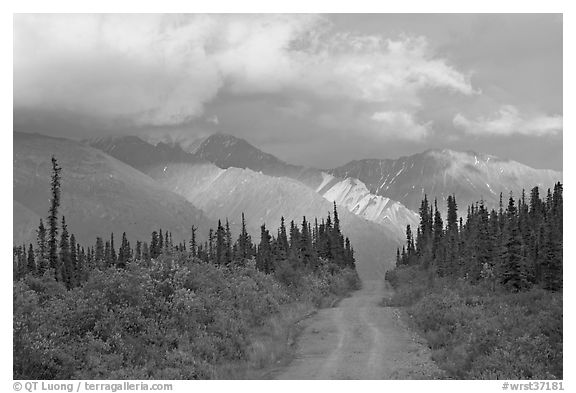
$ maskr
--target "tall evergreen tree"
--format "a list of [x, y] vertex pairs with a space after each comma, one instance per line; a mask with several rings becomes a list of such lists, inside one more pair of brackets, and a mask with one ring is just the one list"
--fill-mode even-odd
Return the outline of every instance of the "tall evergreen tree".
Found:
[[216, 249], [215, 260], [216, 264], [221, 265], [226, 265], [225, 256], [225, 252], [226, 248], [225, 241], [225, 228], [221, 225], [221, 221], [219, 219], [216, 234]]
[[230, 227], [228, 219], [226, 219], [225, 234], [225, 257], [224, 255], [225, 263], [228, 265], [232, 263], [233, 256], [232, 251], [232, 236]]
[[60, 262], [58, 256], [58, 211], [60, 204], [61, 188], [61, 174], [60, 176], [61, 169], [58, 164], [56, 158], [52, 156], [51, 197], [48, 221], [49, 226], [48, 231], [49, 264], [51, 269], [54, 269], [55, 279], [59, 280], [61, 279], [60, 272], [61, 274]]
[[105, 252], [103, 239], [101, 237], [97, 237], [94, 255], [95, 263], [99, 265], [101, 265], [105, 260]]
[[212, 228], [210, 228], [209, 232], [208, 251], [207, 260], [214, 263], [215, 259], [214, 240], [214, 232]]
[[67, 289], [71, 289], [73, 285], [73, 275], [74, 273], [72, 259], [71, 261], [70, 242], [67, 226], [63, 215], [61, 225], [62, 229], [60, 243], [60, 253], [59, 258], [62, 267], [61, 272], [62, 280]]
[[77, 285], [80, 285], [87, 280], [88, 273], [87, 258], [84, 247], [82, 247], [77, 243], [77, 258], [76, 273]]
[[70, 251], [71, 273], [71, 279], [72, 287], [76, 287], [79, 283], [78, 270], [78, 256], [76, 239], [74, 234], [70, 234]]
[[150, 258], [155, 259], [160, 255], [161, 251], [161, 240], [160, 242], [161, 235], [160, 237], [157, 231], [153, 231], [151, 237], [151, 241], [149, 249], [150, 257]]
[[265, 273], [270, 273], [273, 271], [272, 262], [271, 241], [271, 237], [264, 223], [261, 227], [261, 240], [258, 249], [256, 257], [256, 268], [261, 271]]
[[434, 219], [433, 230], [432, 253], [432, 257], [436, 264], [439, 270], [440, 274], [445, 274], [447, 269], [445, 263], [443, 242], [444, 232], [443, 221], [441, 217], [441, 214], [437, 207], [437, 200], [435, 200], [434, 205]]
[[281, 222], [279, 230], [278, 239], [280, 251], [286, 256], [287, 256], [289, 248], [289, 243], [285, 224], [285, 220], [283, 216], [281, 218]]
[[196, 256], [197, 258], [197, 246], [196, 233], [197, 229], [194, 225], [191, 227], [191, 231], [190, 250], [191, 256], [195, 258]]
[[35, 259], [34, 250], [32, 244], [29, 244], [29, 246], [27, 258], [27, 267], [26, 269], [28, 273], [34, 275], [37, 273], [36, 270], [36, 263]]
[[126, 232], [123, 232], [120, 249], [119, 250], [118, 259], [116, 265], [116, 267], [123, 269], [126, 268], [126, 264], [131, 260], [131, 249], [130, 244], [127, 239]]
[[142, 260], [142, 242], [138, 240], [136, 243], [134, 259], [136, 260], [134, 261], [138, 261]]
[[37, 233], [37, 247], [36, 251], [37, 269], [37, 275], [42, 276], [49, 266], [48, 263], [48, 246], [46, 236], [46, 229], [44, 226], [43, 221], [44, 220], [40, 219], [40, 223], [36, 233]]
[[110, 252], [109, 257], [107, 261], [107, 266], [110, 267], [115, 266], [117, 261], [117, 256], [114, 241], [114, 235], [115, 234], [111, 233], [110, 240]]
[[242, 260], [249, 259], [253, 256], [252, 248], [253, 250], [252, 242], [251, 238], [247, 231], [245, 217], [244, 213], [242, 213], [241, 233], [240, 234], [237, 242], [238, 244], [238, 252], [239, 254], [238, 259]]
[[457, 209], [457, 203], [454, 195], [448, 196], [447, 203], [446, 245], [446, 256], [445, 254], [446, 262], [445, 264], [448, 274], [456, 274], [460, 270], [459, 261], [459, 246], [460, 242], [459, 237], [459, 233]]

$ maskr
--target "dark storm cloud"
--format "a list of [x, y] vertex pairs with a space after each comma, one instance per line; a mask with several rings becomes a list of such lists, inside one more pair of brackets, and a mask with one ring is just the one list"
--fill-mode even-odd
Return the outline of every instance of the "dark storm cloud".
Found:
[[[408, 154], [430, 147], [463, 146], [493, 153], [494, 140], [507, 141], [513, 136], [527, 152], [545, 138], [551, 151], [561, 151], [562, 141], [561, 17], [553, 15], [188, 15], [19, 15], [15, 16], [14, 83], [15, 124], [30, 128], [34, 121], [47, 132], [67, 136], [85, 137], [108, 133], [183, 134], [199, 135], [219, 131], [243, 137], [289, 161], [325, 167], [364, 157], [387, 157]], [[561, 167], [561, 153], [544, 160], [510, 149], [510, 157], [539, 166]]]

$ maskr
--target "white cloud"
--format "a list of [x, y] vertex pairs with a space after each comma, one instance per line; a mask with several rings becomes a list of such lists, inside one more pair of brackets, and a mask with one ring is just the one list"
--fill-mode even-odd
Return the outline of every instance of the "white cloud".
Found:
[[388, 111], [376, 112], [371, 117], [372, 120], [378, 123], [377, 132], [386, 137], [394, 137], [398, 139], [403, 139], [419, 141], [425, 138], [429, 134], [431, 123], [422, 124], [418, 123], [412, 114], [406, 112]]
[[424, 89], [440, 88], [466, 95], [474, 93], [468, 77], [431, 51], [425, 38], [405, 38], [388, 40], [378, 36], [367, 36], [336, 32], [325, 18], [315, 15], [147, 15], [16, 15], [15, 20], [14, 72], [14, 105], [87, 113], [107, 119], [123, 118], [145, 125], [179, 124], [202, 115], [205, 105], [222, 92], [239, 95], [258, 93], [276, 93], [295, 90], [321, 98], [352, 100], [365, 103], [391, 104], [412, 109], [421, 106], [420, 95]]
[[215, 114], [214, 116], [207, 118], [206, 121], [207, 123], [211, 123], [215, 125], [219, 125], [219, 119]]
[[530, 115], [521, 115], [516, 107], [510, 105], [506, 105], [501, 107], [497, 114], [489, 118], [484, 117], [480, 117], [474, 120], [470, 120], [461, 114], [457, 114], [453, 120], [453, 124], [458, 128], [463, 129], [466, 133], [480, 135], [508, 135], [517, 134], [535, 136], [554, 134], [562, 132], [563, 126], [563, 117], [560, 115], [549, 116], [540, 114]]

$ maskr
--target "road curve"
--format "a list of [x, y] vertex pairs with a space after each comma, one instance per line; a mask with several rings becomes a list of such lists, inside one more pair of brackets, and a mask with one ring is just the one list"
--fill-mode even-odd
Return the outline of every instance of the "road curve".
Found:
[[441, 372], [430, 358], [430, 350], [402, 322], [399, 317], [399, 311], [395, 308], [379, 306], [383, 298], [391, 294], [390, 285], [382, 280], [364, 281], [362, 290], [354, 292], [352, 296], [344, 299], [335, 307], [321, 310], [307, 321], [297, 344], [294, 360], [285, 367], [273, 371], [270, 376], [276, 379], [431, 379], [440, 377]]

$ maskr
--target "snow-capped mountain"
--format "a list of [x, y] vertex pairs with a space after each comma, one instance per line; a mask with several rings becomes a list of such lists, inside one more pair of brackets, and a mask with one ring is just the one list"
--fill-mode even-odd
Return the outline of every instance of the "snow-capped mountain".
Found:
[[215, 224], [183, 197], [165, 189], [146, 174], [98, 150], [74, 141], [35, 134], [14, 133], [13, 159], [14, 243], [33, 242], [40, 217], [47, 217], [50, 199], [51, 155], [55, 155], [62, 169], [62, 189], [61, 214], [65, 215], [71, 232], [84, 244], [93, 244], [97, 236], [107, 237], [113, 230], [118, 239], [125, 230], [129, 239], [149, 241], [151, 232], [160, 228], [171, 230], [175, 240], [189, 239], [191, 225], [199, 226], [198, 236], [206, 239], [209, 228]]
[[417, 210], [424, 195], [428, 195], [429, 199], [438, 198], [440, 208], [444, 209], [444, 200], [449, 195], [455, 195], [459, 206], [464, 207], [482, 198], [488, 206], [494, 207], [498, 204], [500, 191], [506, 197], [511, 190], [517, 198], [523, 189], [528, 190], [537, 185], [546, 188], [551, 187], [556, 182], [562, 180], [562, 173], [556, 171], [535, 169], [514, 161], [501, 159], [494, 156], [469, 152], [459, 152], [446, 149], [442, 150], [429, 150], [422, 153], [396, 159], [370, 159], [354, 161], [330, 171], [332, 175], [345, 178], [352, 177], [361, 180], [372, 193], [390, 198], [400, 202], [410, 209]]
[[323, 172], [324, 178], [323, 183], [318, 187], [317, 192], [329, 201], [334, 202], [338, 205], [344, 207], [353, 213], [368, 220], [376, 223], [393, 227], [401, 234], [403, 234], [408, 223], [413, 228], [417, 226], [419, 222], [419, 215], [398, 202], [394, 201], [389, 198], [373, 194], [369, 191], [365, 184], [359, 180], [354, 178], [348, 178], [341, 180]]

